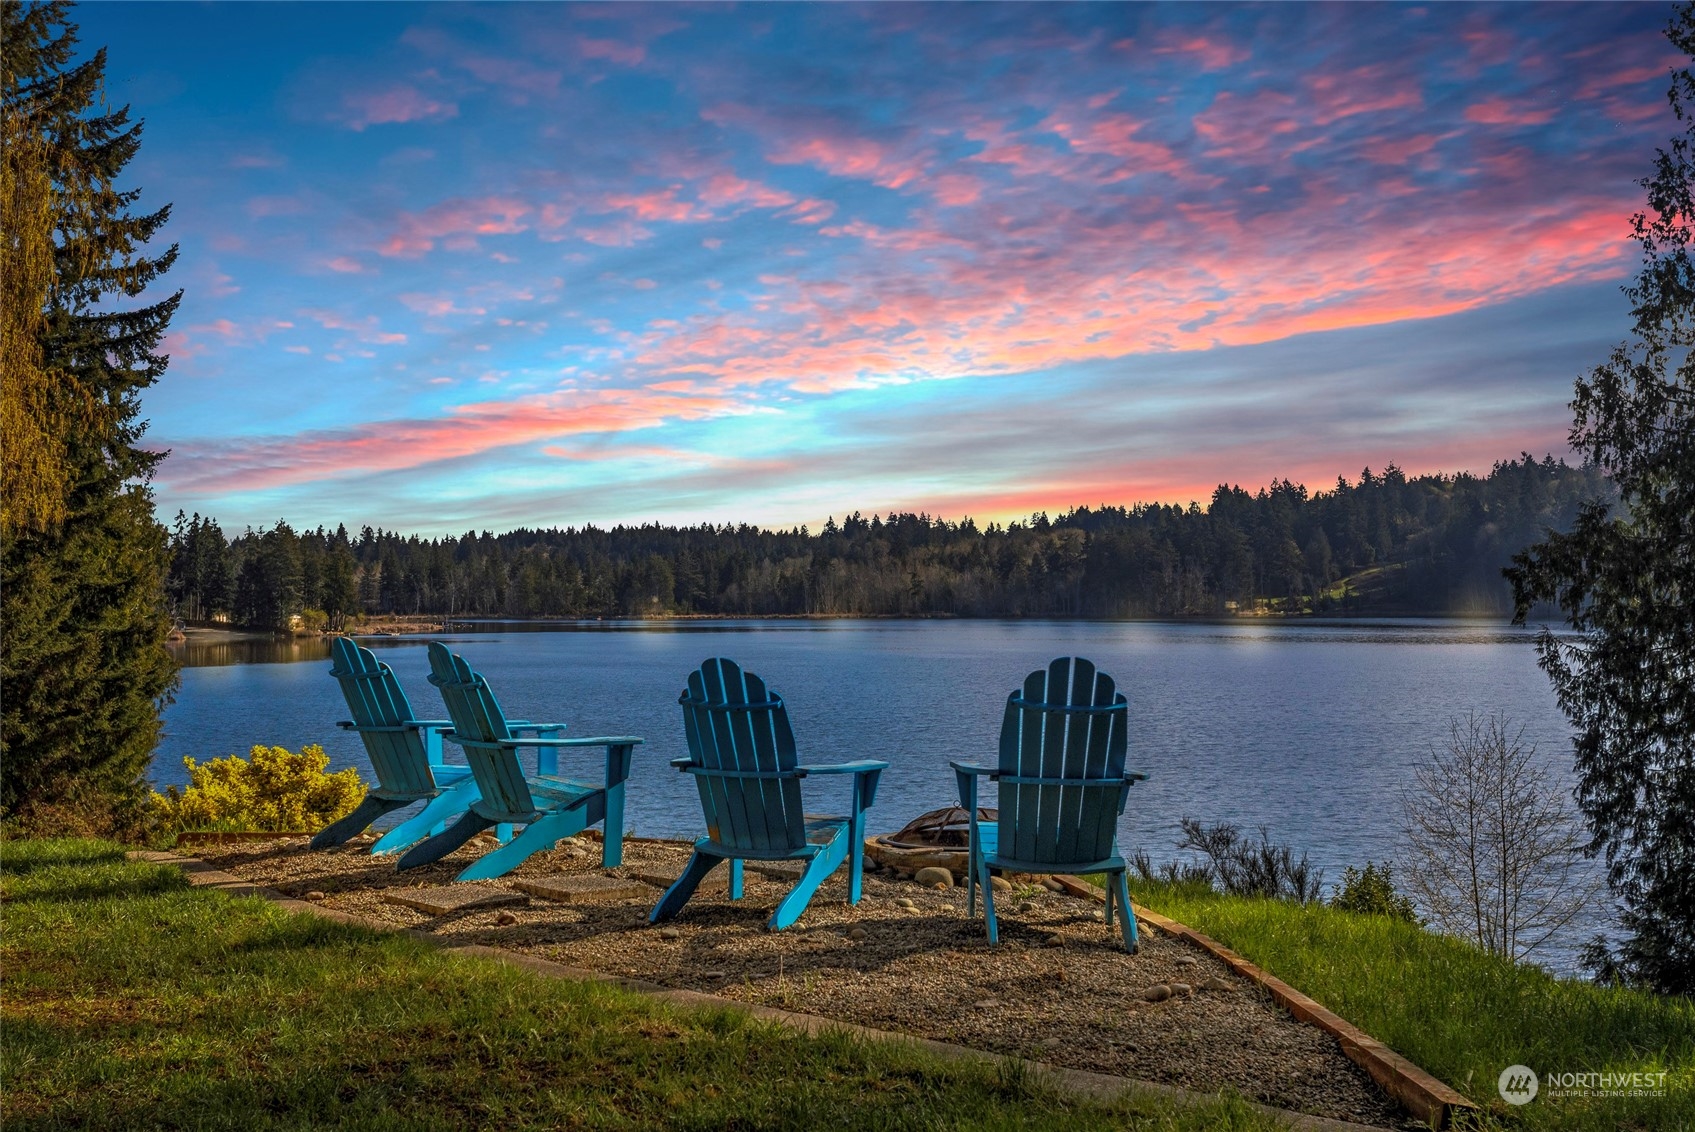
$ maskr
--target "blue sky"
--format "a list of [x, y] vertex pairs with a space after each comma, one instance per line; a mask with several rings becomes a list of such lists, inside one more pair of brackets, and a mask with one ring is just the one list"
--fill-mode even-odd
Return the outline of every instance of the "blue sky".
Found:
[[423, 533], [613, 522], [820, 523], [826, 515], [906, 509], [984, 520], [1107, 502], [1206, 500], [1215, 484], [1293, 478], [1317, 487], [1393, 460], [1409, 472], [1484, 470], [1519, 451], [1563, 453], [1572, 381], [1625, 334], [1620, 286], [1637, 262], [1628, 229], [1655, 146], [1671, 135], [1665, 5], [751, 5], [139, 4], [77, 7], [84, 47], [108, 46], [109, 94], [148, 122], [127, 178], [147, 207], [170, 201], [184, 302], [167, 342], [172, 368], [144, 400], [151, 443], [172, 450], [154, 484], [160, 510], [216, 514], [226, 525], [367, 523]]

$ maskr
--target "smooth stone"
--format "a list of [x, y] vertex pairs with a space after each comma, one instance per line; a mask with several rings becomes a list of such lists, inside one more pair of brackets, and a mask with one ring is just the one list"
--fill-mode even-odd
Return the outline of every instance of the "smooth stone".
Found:
[[1144, 991], [1142, 997], [1148, 1002], [1162, 1002], [1172, 997], [1172, 988], [1165, 984], [1155, 984]]
[[1019, 903], [1015, 906], [1014, 911], [1021, 913], [1027, 913], [1033, 910], [1034, 906], [1030, 901], [1026, 900]]
[[515, 925], [518, 921], [516, 915], [510, 912], [503, 911], [496, 916], [495, 923], [499, 926], [508, 926]]
[[1002, 876], [992, 876], [990, 880], [990, 884], [993, 890], [997, 893], [1003, 893], [1012, 891], [1012, 884]]
[[1052, 892], [1061, 893], [1065, 891], [1064, 887], [1056, 880], [1050, 877], [1044, 877], [1041, 882], [1042, 887]]
[[868, 937], [868, 932], [864, 927], [856, 926], [849, 930], [848, 937], [850, 940], [861, 941]]
[[669, 940], [675, 940], [680, 938], [682, 933], [676, 927], [665, 927], [660, 930], [659, 934], [662, 939]]
[[952, 872], [945, 868], [930, 866], [918, 870], [914, 879], [921, 887], [952, 887], [955, 882]]
[[1174, 961], [1175, 965], [1181, 967], [1191, 967], [1199, 965], [1199, 960], [1192, 956], [1178, 956]]
[[384, 895], [383, 902], [408, 907], [428, 914], [438, 916], [507, 905], [527, 905], [530, 898], [522, 893], [475, 882], [442, 886], [393, 890]]
[[320, 902], [328, 898], [324, 892], [316, 890], [305, 892], [304, 899], [311, 902]]
[[510, 882], [513, 887], [529, 895], [557, 902], [586, 902], [615, 901], [649, 896], [653, 889], [639, 881], [595, 874], [578, 874], [537, 879], [515, 879]]
[[1171, 984], [1171, 990], [1174, 996], [1188, 996], [1193, 994], [1193, 989], [1189, 984], [1179, 982]]
[[881, 865], [874, 859], [867, 855], [862, 855], [862, 870], [866, 872], [875, 872], [880, 871]]
[[1212, 976], [1203, 985], [1204, 989], [1215, 991], [1234, 992], [1237, 988], [1233, 983], [1219, 976]]
[[1063, 936], [1055, 934], [1047, 937], [1044, 941], [1043, 947], [1053, 948], [1062, 947], [1066, 944]]
[[999, 1000], [994, 998], [986, 998], [973, 1004], [973, 1009], [991, 1009], [999, 1007], [1001, 1004]]

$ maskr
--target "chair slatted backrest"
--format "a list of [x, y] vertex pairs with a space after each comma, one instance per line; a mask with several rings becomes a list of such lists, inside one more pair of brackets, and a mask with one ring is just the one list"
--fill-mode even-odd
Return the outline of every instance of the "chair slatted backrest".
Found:
[[415, 718], [405, 694], [389, 666], [378, 661], [372, 652], [346, 637], [334, 637], [331, 642], [332, 660], [331, 675], [337, 679], [376, 775], [381, 790], [405, 794], [426, 794], [436, 789], [425, 748], [417, 730], [402, 726]]
[[686, 691], [678, 698], [683, 710], [686, 739], [692, 763], [710, 773], [694, 774], [711, 839], [726, 847], [764, 851], [794, 851], [805, 847], [805, 828], [794, 739], [782, 698], [769, 692], [762, 679], [725, 658], [713, 658], [690, 674]]
[[1109, 677], [1084, 658], [1061, 658], [1027, 676], [1022, 688], [1009, 695], [1001, 730], [998, 768], [1004, 776], [1066, 781], [1036, 784], [1001, 781], [999, 785], [999, 854], [1023, 861], [1056, 863], [1097, 861], [1112, 855], [1122, 790], [1127, 746], [1127, 701]]
[[[454, 734], [473, 743], [494, 743], [512, 738], [503, 712], [483, 677], [472, 670], [466, 662], [439, 643], [431, 641], [428, 650], [432, 673], [428, 680], [440, 690], [454, 727]], [[499, 810], [516, 814], [532, 812], [536, 808], [514, 748], [468, 745], [463, 748], [484, 801]]]

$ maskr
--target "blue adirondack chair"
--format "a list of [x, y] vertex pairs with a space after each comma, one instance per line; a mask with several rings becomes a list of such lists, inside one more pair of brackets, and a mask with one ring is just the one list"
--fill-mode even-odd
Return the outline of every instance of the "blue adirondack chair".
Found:
[[[521, 738], [515, 731], [559, 732], [563, 725], [521, 725], [508, 721], [484, 679], [438, 642], [427, 647], [432, 670], [430, 682], [440, 690], [454, 725], [443, 737], [463, 747], [481, 795], [454, 825], [408, 851], [397, 864], [403, 869], [430, 863], [452, 852], [480, 830], [503, 823], [523, 824], [525, 828], [510, 843], [491, 851], [457, 875], [458, 880], [488, 879], [506, 874], [529, 856], [595, 824], [604, 823], [602, 866], [613, 867], [621, 864], [625, 783], [630, 771], [633, 748], [644, 740], [633, 736], [568, 738], [545, 734]], [[605, 747], [605, 774], [602, 786], [563, 777], [557, 773], [559, 749]], [[538, 775], [525, 776], [517, 755], [519, 748], [538, 750]]]
[[351, 813], [325, 827], [310, 841], [314, 850], [337, 846], [357, 835], [383, 814], [422, 801], [428, 801], [422, 812], [384, 834], [372, 847], [372, 853], [392, 852], [416, 841], [446, 819], [464, 811], [479, 795], [470, 767], [444, 764], [441, 735], [452, 726], [447, 720], [417, 720], [389, 665], [378, 662], [372, 652], [344, 636], [331, 639], [332, 674], [337, 679], [353, 718], [337, 725], [360, 734], [378, 783]]
[[999, 942], [990, 870], [1020, 873], [1107, 873], [1106, 918], [1110, 925], [1116, 913], [1125, 949], [1137, 951], [1137, 933], [1128, 891], [1125, 862], [1116, 849], [1116, 827], [1132, 784], [1148, 775], [1124, 770], [1127, 748], [1127, 700], [1109, 677], [1084, 658], [1061, 658], [1034, 672], [1008, 697], [1000, 735], [998, 766], [986, 767], [954, 763], [961, 806], [975, 815], [979, 777], [998, 782], [998, 820], [972, 822], [969, 846], [968, 914], [974, 914], [977, 890], [981, 888], [989, 941]]
[[[681, 911], [703, 878], [722, 861], [730, 861], [730, 897], [741, 898], [743, 860], [806, 862], [798, 883], [778, 906], [767, 927], [778, 931], [795, 923], [822, 882], [846, 860], [850, 865], [850, 900], [857, 904], [861, 895], [865, 810], [872, 805], [880, 775], [889, 763], [869, 760], [826, 766], [798, 767], [794, 739], [782, 698], [768, 691], [762, 679], [725, 658], [714, 658], [689, 675], [687, 688], [680, 697], [689, 756], [671, 763], [695, 778], [709, 836], [697, 841], [686, 869], [653, 909], [651, 923], [669, 919]], [[806, 816], [802, 810], [800, 779], [823, 774], [853, 775], [851, 811], [848, 817]]]

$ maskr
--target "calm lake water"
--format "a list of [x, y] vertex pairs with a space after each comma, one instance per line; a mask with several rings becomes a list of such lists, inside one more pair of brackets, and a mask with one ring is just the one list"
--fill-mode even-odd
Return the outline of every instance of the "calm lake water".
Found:
[[[1570, 774], [1569, 732], [1535, 659], [1532, 631], [1475, 622], [1387, 621], [1359, 622], [1104, 623], [945, 621], [730, 621], [577, 625], [560, 630], [463, 633], [444, 638], [489, 680], [510, 716], [569, 724], [571, 735], [644, 735], [628, 790], [627, 824], [645, 836], [699, 836], [702, 818], [692, 785], [666, 763], [686, 753], [676, 699], [689, 671], [705, 658], [722, 654], [761, 674], [788, 702], [803, 763], [878, 758], [890, 761], [869, 824], [874, 832], [894, 831], [918, 814], [955, 800], [949, 760], [993, 761], [1004, 696], [1031, 670], [1060, 655], [1085, 655], [1114, 676], [1130, 700], [1131, 765], [1153, 776], [1133, 789], [1120, 834], [1125, 853], [1144, 848], [1155, 860], [1172, 858], [1182, 815], [1268, 828], [1273, 839], [1304, 851], [1335, 880], [1343, 867], [1395, 856], [1400, 790], [1457, 714], [1505, 711], [1559, 774]], [[169, 708], [152, 776], [156, 786], [187, 781], [181, 758], [244, 754], [253, 743], [324, 746], [334, 766], [370, 771], [359, 740], [333, 725], [347, 713], [329, 668], [324, 641], [188, 646], [178, 701]], [[439, 695], [426, 681], [425, 637], [365, 639], [394, 668], [420, 716], [443, 716]], [[845, 781], [808, 782], [810, 809], [827, 810]], [[599, 752], [565, 756], [584, 773], [599, 773]]]

